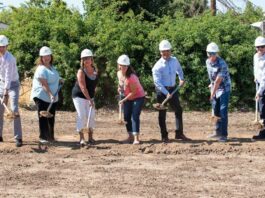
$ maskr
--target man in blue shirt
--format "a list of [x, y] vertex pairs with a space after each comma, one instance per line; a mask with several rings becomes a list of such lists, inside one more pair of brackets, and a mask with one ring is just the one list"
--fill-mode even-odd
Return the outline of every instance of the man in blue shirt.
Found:
[[213, 112], [215, 117], [221, 118], [216, 121], [216, 128], [214, 133], [208, 137], [211, 138], [217, 139], [221, 142], [226, 142], [228, 134], [228, 107], [230, 95], [231, 85], [231, 81], [229, 72], [228, 67], [225, 61], [218, 55], [219, 49], [216, 43], [212, 42], [213, 43], [208, 44], [207, 49], [206, 48], [208, 58], [206, 62], [207, 69], [210, 82], [209, 89], [210, 87], [210, 100], [212, 103]]
[[[160, 42], [159, 47], [161, 58], [157, 61], [152, 70], [153, 78], [156, 89], [157, 99], [157, 103], [162, 103], [166, 98], [170, 98], [169, 103], [175, 112], [176, 126], [175, 139], [186, 140], [191, 140], [183, 134], [183, 125], [182, 112], [182, 108], [179, 101], [178, 92], [171, 94], [176, 87], [176, 74], [178, 75], [179, 81], [179, 87], [183, 86], [185, 82], [184, 79], [183, 71], [179, 62], [176, 57], [171, 56], [171, 45], [168, 40], [164, 40]], [[168, 133], [166, 125], [166, 110], [159, 110], [159, 124], [161, 132], [162, 141], [167, 142], [169, 141], [168, 137]]]

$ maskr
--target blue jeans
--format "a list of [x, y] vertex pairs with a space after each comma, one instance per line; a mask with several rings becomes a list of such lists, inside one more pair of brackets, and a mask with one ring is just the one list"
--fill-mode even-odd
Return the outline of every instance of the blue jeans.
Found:
[[226, 137], [228, 136], [228, 107], [230, 95], [230, 91], [220, 94], [222, 95], [218, 98], [214, 98], [212, 102], [212, 107], [214, 111], [214, 115], [220, 117], [221, 119], [216, 122], [216, 134], [221, 136]]
[[[19, 114], [19, 105], [18, 103], [19, 99], [19, 95], [20, 85], [19, 81], [12, 81], [8, 92], [10, 104], [10, 110], [15, 113]], [[22, 139], [22, 132], [21, 119], [19, 115], [17, 118], [16, 116], [13, 122], [14, 131], [14, 135], [16, 139]], [[2, 137], [3, 128], [3, 124], [4, 120], [3, 119], [4, 112], [5, 110], [3, 105], [0, 105], [0, 136]], [[0, 95], [1, 99], [3, 96], [4, 88], [4, 84], [1, 80], [0, 85]]]
[[144, 97], [143, 97], [132, 100], [128, 100], [124, 102], [124, 119], [126, 122], [126, 128], [128, 133], [133, 133], [131, 134], [135, 135], [139, 134], [140, 126], [140, 115], [144, 102]]

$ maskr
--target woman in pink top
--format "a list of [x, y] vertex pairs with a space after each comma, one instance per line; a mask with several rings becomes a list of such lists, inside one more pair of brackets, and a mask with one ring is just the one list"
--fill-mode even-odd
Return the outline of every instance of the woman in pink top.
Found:
[[126, 127], [128, 134], [128, 138], [127, 140], [129, 143], [138, 144], [140, 143], [139, 139], [140, 119], [140, 115], [144, 102], [144, 100], [145, 94], [141, 84], [133, 69], [130, 65], [130, 61], [128, 56], [126, 55], [122, 55], [118, 58], [117, 62], [120, 68], [122, 73], [125, 77], [124, 90], [125, 98], [120, 101], [121, 102], [119, 103], [124, 105], [124, 119], [126, 122]]

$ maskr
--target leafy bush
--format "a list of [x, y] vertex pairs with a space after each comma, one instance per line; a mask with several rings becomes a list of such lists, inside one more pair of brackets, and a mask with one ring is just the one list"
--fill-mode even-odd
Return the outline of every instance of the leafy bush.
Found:
[[[229, 12], [212, 17], [208, 11], [186, 19], [182, 12], [172, 14], [172, 9], [167, 10], [160, 1], [155, 2], [161, 5], [161, 10], [154, 9], [148, 0], [138, 5], [136, 1], [88, 0], [84, 1], [86, 13], [82, 16], [75, 10], [68, 9], [63, 1], [53, 0], [31, 0], [30, 3], [24, 5], [19, 8], [14, 8], [0, 13], [0, 20], [9, 23], [9, 28], [1, 33], [7, 35], [10, 39], [9, 50], [16, 56], [21, 78], [23, 78], [25, 72], [33, 74], [35, 62], [38, 56], [39, 49], [44, 45], [50, 46], [53, 50], [56, 66], [66, 83], [63, 90], [64, 102], [62, 107], [66, 109], [73, 109], [71, 97], [71, 90], [76, 79], [76, 72], [79, 67], [80, 53], [84, 48], [91, 48], [95, 55], [95, 63], [100, 73], [100, 78], [96, 96], [97, 107], [116, 104], [115, 99], [117, 83], [117, 65], [116, 60], [120, 54], [128, 54], [144, 88], [151, 98], [147, 104], [150, 108], [155, 98], [154, 88], [151, 71], [152, 67], [159, 58], [158, 44], [163, 39], [168, 39], [173, 45], [173, 53], [179, 60], [183, 68], [187, 83], [184, 88], [180, 90], [181, 99], [186, 109], [203, 109], [208, 108], [209, 91], [207, 87], [209, 82], [205, 65], [206, 55], [205, 49], [208, 43], [212, 41], [216, 42], [221, 49], [220, 55], [226, 60], [230, 69], [232, 81], [231, 108], [251, 108], [254, 95], [253, 73], [252, 58], [255, 51], [253, 44], [258, 32], [251, 28], [249, 24], [260, 19], [262, 15], [261, 9], [255, 9], [249, 3], [244, 13], [236, 14]], [[171, 5], [166, 0], [165, 6]]]

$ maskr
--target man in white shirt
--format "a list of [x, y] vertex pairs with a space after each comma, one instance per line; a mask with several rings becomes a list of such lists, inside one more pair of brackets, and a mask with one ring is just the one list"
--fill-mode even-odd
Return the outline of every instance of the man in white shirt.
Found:
[[[177, 58], [171, 55], [171, 50], [172, 46], [168, 40], [162, 40], [159, 45], [159, 49], [161, 57], [156, 63], [152, 69], [152, 73], [154, 82], [156, 88], [157, 102], [161, 104], [166, 98], [170, 98], [169, 103], [173, 109], [175, 113], [176, 128], [175, 133], [175, 139], [179, 140], [190, 141], [191, 139], [185, 136], [183, 132], [183, 122], [182, 113], [183, 111], [181, 106], [179, 100], [178, 92], [173, 93], [177, 86], [181, 87], [185, 83], [183, 71], [181, 66]], [[166, 110], [160, 110], [158, 119], [160, 128], [162, 142], [166, 143], [169, 141], [167, 128], [166, 125]], [[178, 75], [178, 85], [176, 85], [176, 79]]]
[[14, 115], [15, 115], [14, 122], [14, 134], [17, 148], [22, 146], [22, 132], [21, 121], [18, 110], [19, 91], [20, 85], [19, 81], [19, 77], [17, 69], [16, 60], [13, 55], [9, 52], [7, 50], [8, 44], [8, 40], [6, 36], [2, 35], [0, 35], [0, 95], [1, 99], [0, 110], [0, 142], [3, 142], [3, 138], [2, 134], [3, 130], [3, 125], [4, 121], [3, 118], [5, 107], [4, 109], [4, 104], [7, 105], [8, 101], [9, 98], [10, 100], [11, 110]]
[[[255, 41], [255, 45], [257, 53], [254, 56], [254, 75], [256, 83], [258, 83], [258, 88], [256, 91], [256, 100], [258, 100], [259, 104], [260, 119], [264, 120], [263, 121], [263, 125], [265, 124], [265, 38], [260, 36], [258, 37], [257, 37]], [[258, 135], [255, 135], [254, 134], [253, 139], [265, 139], [265, 128], [263, 127], [263, 129], [261, 129]]]

